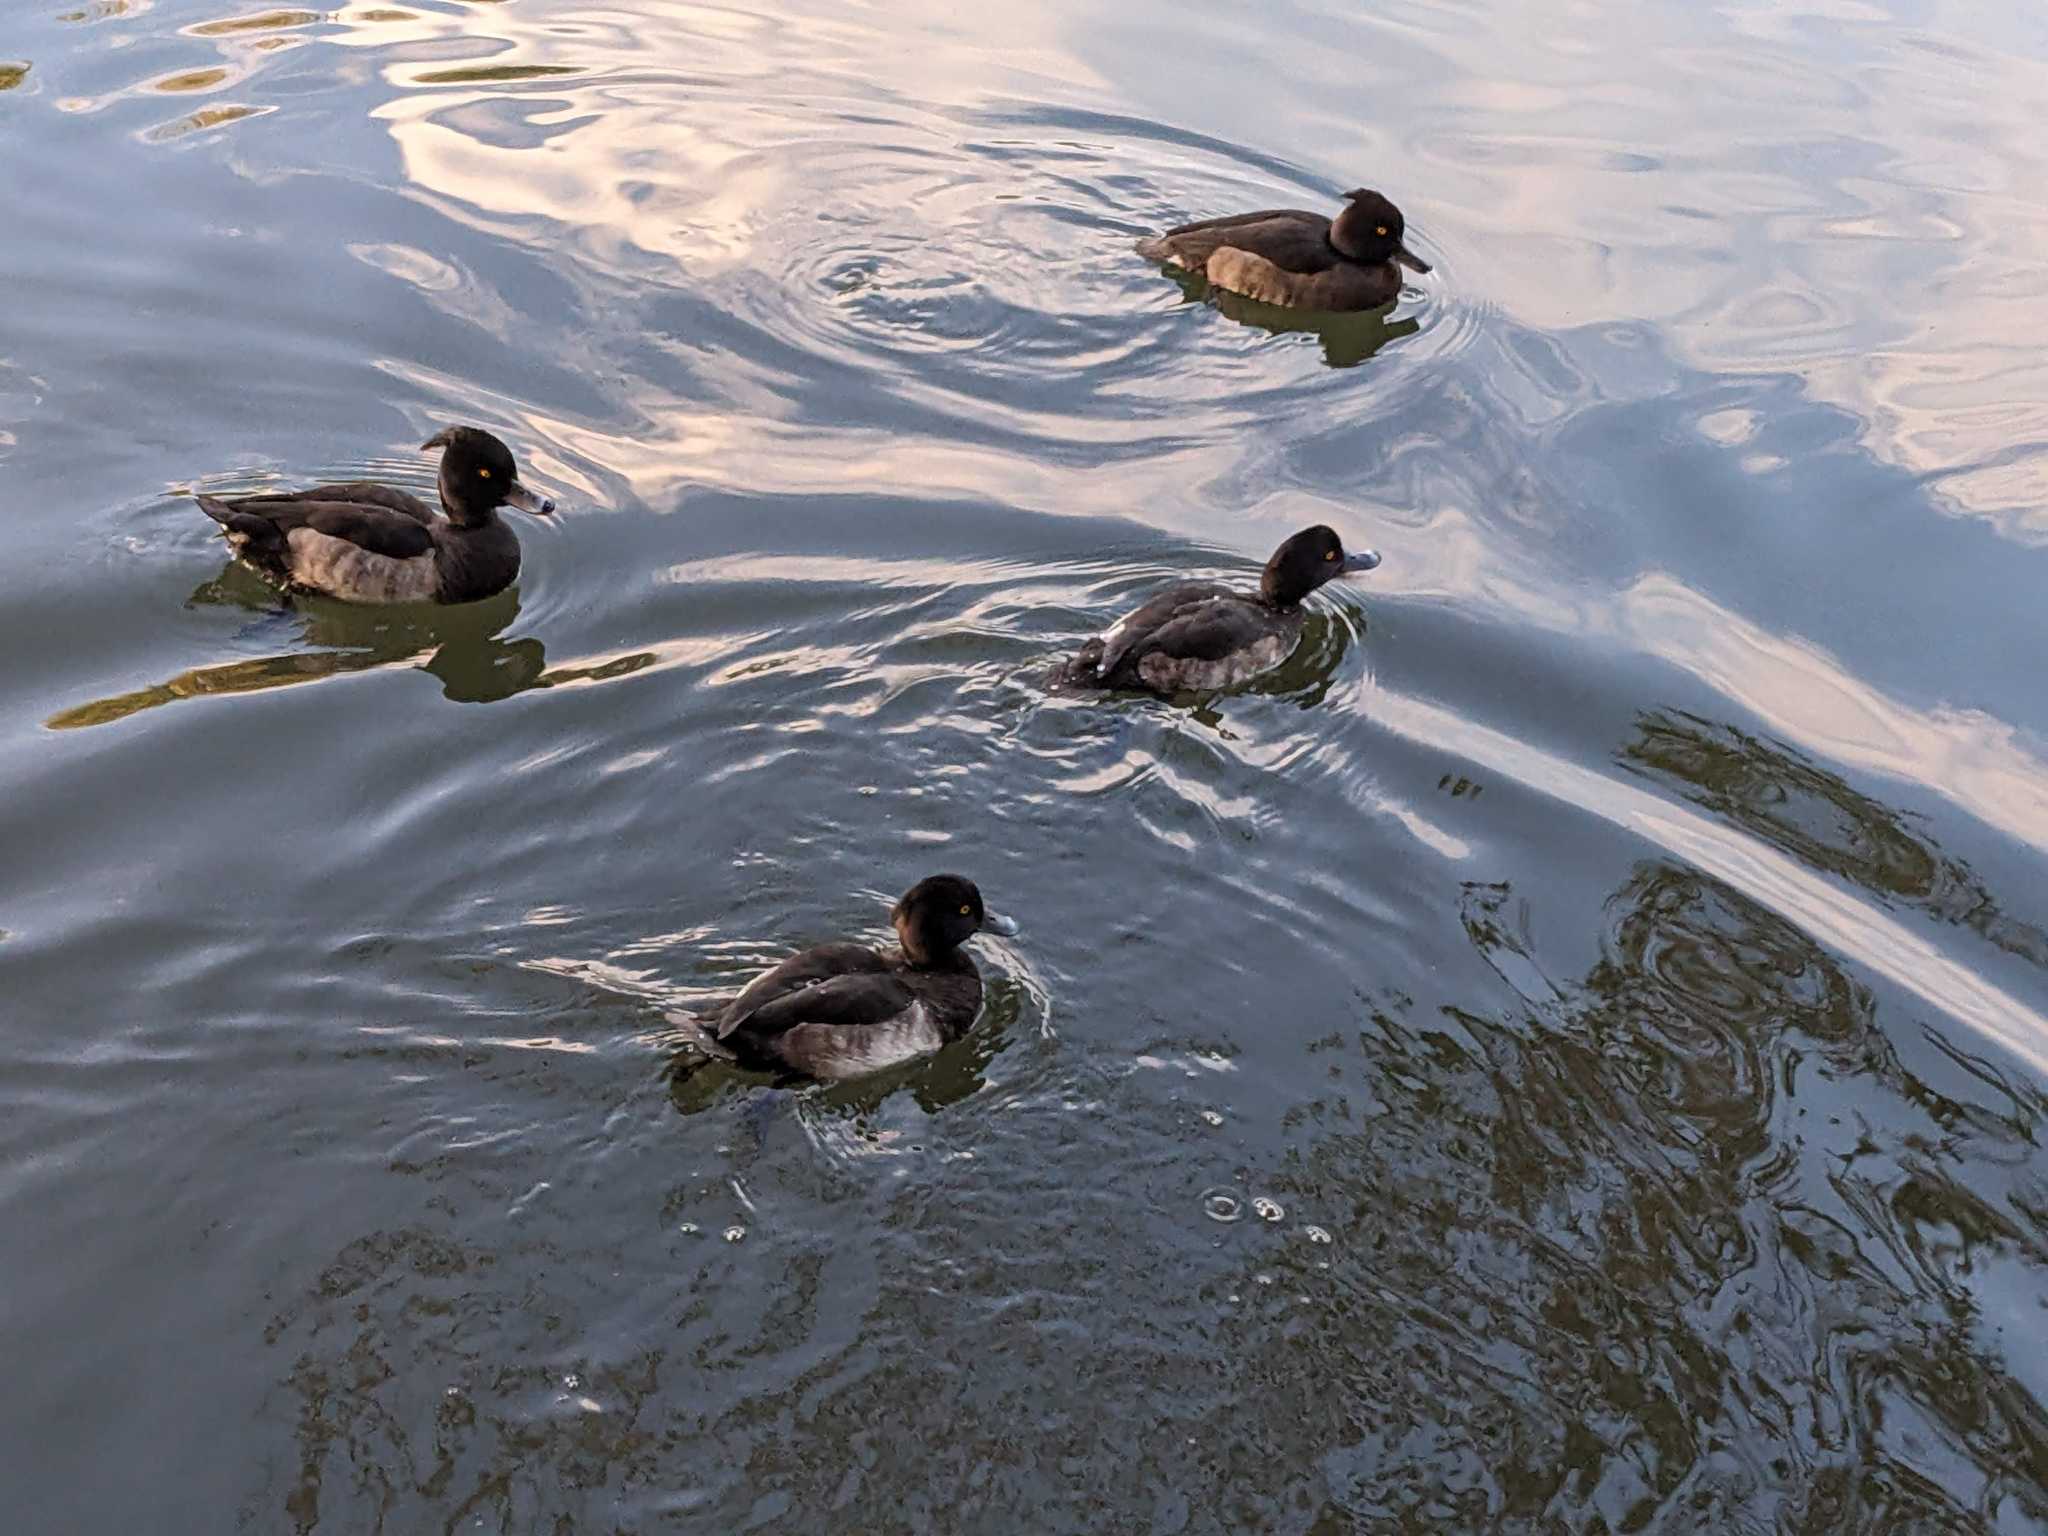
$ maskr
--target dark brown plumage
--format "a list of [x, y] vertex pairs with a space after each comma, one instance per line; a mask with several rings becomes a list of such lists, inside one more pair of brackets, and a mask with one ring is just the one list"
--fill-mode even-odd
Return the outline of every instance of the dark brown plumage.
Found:
[[1296, 647], [1305, 625], [1301, 604], [1308, 594], [1333, 578], [1378, 567], [1380, 557], [1370, 550], [1347, 555], [1336, 533], [1318, 524], [1286, 539], [1266, 564], [1256, 594], [1207, 583], [1182, 583], [1165, 589], [1087, 643], [1057, 671], [1055, 685], [1077, 689], [1141, 689], [1165, 695], [1232, 688], [1283, 663]]
[[1398, 207], [1379, 193], [1356, 188], [1334, 220], [1305, 210], [1275, 209], [1218, 218], [1185, 225], [1137, 244], [1140, 255], [1200, 275], [1216, 286], [1267, 303], [1308, 310], [1340, 312], [1378, 308], [1398, 298], [1402, 281], [1397, 263], [1426, 274], [1431, 268], [1404, 245], [1405, 221]]

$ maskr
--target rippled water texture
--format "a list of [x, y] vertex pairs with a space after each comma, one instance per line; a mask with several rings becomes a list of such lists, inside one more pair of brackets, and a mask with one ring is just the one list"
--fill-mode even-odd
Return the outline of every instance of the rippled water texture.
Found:
[[[0, 1420], [9, 1531], [1841, 1532], [2048, 1531], [2048, 881], [2048, 448], [2044, 12], [1934, 3], [1077, 5], [722, 8], [649, 0], [375, 0], [330, 11], [188, 0], [30, 0], [0, 38], [0, 497], [10, 541], [0, 589], [0, 1329], [14, 1386]], [[934, 868], [969, 872], [1023, 931], [977, 942], [990, 999], [975, 1031], [924, 1067], [821, 1093], [669, 1070], [684, 1011], [803, 941], [884, 931], [887, 900]], [[277, 597], [235, 569], [187, 495], [371, 474], [426, 491], [428, 432], [457, 419], [497, 429], [565, 517], [523, 522], [518, 589], [460, 612], [369, 613]], [[1161, 579], [1250, 573], [1283, 533], [1320, 519], [1387, 559], [1317, 609], [1295, 661], [1242, 697], [1181, 704], [1050, 696], [1046, 666]], [[1327, 204], [1360, 182], [1393, 194], [1434, 271], [1387, 313], [1314, 326], [1185, 290], [1129, 252], [1135, 235], [1238, 207]]]

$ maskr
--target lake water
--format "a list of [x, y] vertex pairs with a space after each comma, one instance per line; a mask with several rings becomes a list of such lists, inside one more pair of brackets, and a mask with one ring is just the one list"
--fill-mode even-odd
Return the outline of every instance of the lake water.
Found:
[[[0, 976], [1, 1490], [9, 1531], [290, 1532], [2036, 1532], [2048, 1530], [2048, 311], [2048, 12], [1914, 0], [1613, 4], [688, 4], [673, 0], [371, 0], [328, 12], [200, 0], [29, 0], [0, 34], [0, 509]], [[934, 869], [967, 872], [1023, 931], [976, 941], [991, 995], [974, 1033], [922, 1068], [827, 1093], [672, 1071], [670, 1018], [803, 942], [884, 931], [888, 900]], [[425, 436], [457, 420], [499, 430], [564, 516], [519, 524], [528, 560], [516, 592], [463, 611], [381, 614], [279, 598], [235, 569], [188, 495], [372, 474], [426, 492]], [[1050, 697], [1045, 666], [1164, 578], [1250, 574], [1283, 534], [1318, 520], [1385, 554], [1381, 570], [1320, 599], [1305, 648], [1267, 687], [1199, 705]], [[1395, 196], [1434, 270], [1388, 316], [1290, 334], [1192, 298], [1129, 252], [1135, 235], [1244, 206], [1325, 206], [1361, 182]]]

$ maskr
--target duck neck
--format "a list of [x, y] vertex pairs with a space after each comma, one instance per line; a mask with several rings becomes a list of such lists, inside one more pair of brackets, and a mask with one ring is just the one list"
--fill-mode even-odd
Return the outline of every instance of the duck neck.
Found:
[[1299, 608], [1305, 594], [1293, 594], [1286, 591], [1276, 573], [1269, 569], [1262, 574], [1259, 597], [1264, 605], [1278, 612], [1288, 612]]
[[483, 523], [449, 521], [435, 530], [444, 602], [467, 601], [495, 594], [516, 579], [521, 565], [521, 553], [516, 534], [510, 526], [492, 514]]
[[899, 947], [907, 965], [915, 969], [930, 969], [933, 963], [933, 953], [917, 934], [909, 923], [899, 919], [893, 923], [897, 935]]
[[494, 507], [478, 508], [443, 498], [443, 512], [452, 528], [468, 533], [476, 533], [505, 527]]
[[958, 945], [942, 948], [934, 945], [909, 923], [897, 919], [892, 925], [896, 931], [899, 948], [908, 967], [919, 970], [934, 971], [957, 970], [964, 956]]

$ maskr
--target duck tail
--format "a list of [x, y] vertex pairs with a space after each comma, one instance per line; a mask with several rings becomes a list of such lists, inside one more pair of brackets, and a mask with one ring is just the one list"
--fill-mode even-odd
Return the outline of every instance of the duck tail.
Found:
[[220, 525], [231, 542], [283, 546], [283, 533], [273, 521], [258, 514], [242, 511], [231, 503], [201, 493], [194, 498], [202, 511]]
[[670, 1026], [665, 1043], [717, 1059], [731, 1060], [735, 1058], [732, 1049], [722, 1043], [712, 1020], [692, 1011], [678, 1008], [663, 1011], [664, 1022]]
[[1106, 684], [1101, 672], [1104, 644], [1100, 637], [1089, 639], [1074, 655], [1056, 665], [1050, 679], [1050, 688], [1056, 692], [1074, 692], [1104, 688]]
[[736, 1059], [731, 1049], [720, 1043], [707, 1023], [697, 1015], [684, 1010], [670, 1010], [663, 1015], [671, 1029], [662, 1043], [667, 1054], [664, 1069], [670, 1095], [678, 1109], [688, 1112], [708, 1107], [732, 1080], [731, 1071]]
[[236, 554], [265, 569], [284, 570], [289, 549], [284, 533], [274, 522], [257, 514], [239, 510], [232, 504], [210, 496], [196, 495], [194, 499], [205, 514], [221, 525], [223, 535]]

